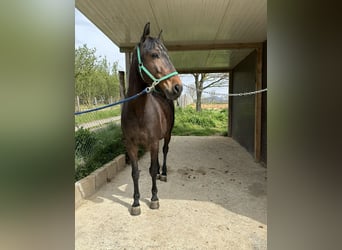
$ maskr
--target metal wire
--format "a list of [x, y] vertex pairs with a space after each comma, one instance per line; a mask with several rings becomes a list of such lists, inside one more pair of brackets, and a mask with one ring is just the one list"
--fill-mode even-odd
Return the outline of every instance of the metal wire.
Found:
[[[263, 89], [249, 92], [237, 93], [231, 93], [227, 94], [219, 93], [204, 91], [201, 93], [211, 94], [209, 95], [214, 95], [227, 96], [225, 97], [230, 96], [246, 96], [260, 93], [268, 91], [267, 90], [267, 88]], [[184, 84], [182, 85], [186, 87], [187, 87], [187, 88], [195, 90], [196, 88], [188, 86]]]
[[240, 93], [230, 93], [227, 95], [232, 96], [242, 96], [253, 95], [259, 93], [261, 93], [267, 91], [267, 88], [263, 89], [250, 92]]

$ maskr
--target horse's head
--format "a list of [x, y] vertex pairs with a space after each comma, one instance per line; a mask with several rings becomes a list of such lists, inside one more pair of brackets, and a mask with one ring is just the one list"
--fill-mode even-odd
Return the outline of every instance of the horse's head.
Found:
[[153, 84], [157, 84], [159, 90], [163, 92], [168, 99], [173, 100], [179, 97], [183, 89], [181, 80], [172, 63], [167, 53], [167, 50], [162, 42], [160, 38], [161, 32], [157, 38], [149, 37], [150, 31], [150, 23], [146, 23], [140, 42], [137, 47], [137, 54], [139, 62], [139, 68], [141, 77], [143, 81], [149, 85]]

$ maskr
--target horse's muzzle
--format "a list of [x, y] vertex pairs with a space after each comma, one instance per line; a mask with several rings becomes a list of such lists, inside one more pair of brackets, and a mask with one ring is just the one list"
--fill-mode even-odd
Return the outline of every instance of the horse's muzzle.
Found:
[[165, 94], [166, 94], [167, 98], [171, 100], [175, 100], [176, 99], [181, 95], [183, 88], [182, 84], [179, 84], [177, 83], [173, 85], [172, 88], [167, 90]]
[[173, 87], [173, 94], [178, 97], [175, 98], [177, 98], [181, 95], [183, 88], [184, 87], [180, 84], [175, 84]]
[[163, 83], [162, 89], [164, 93], [168, 99], [173, 100], [177, 99], [181, 94], [183, 89], [182, 83], [179, 77], [180, 76], [176, 76], [172, 79], [169, 79], [164, 82]]

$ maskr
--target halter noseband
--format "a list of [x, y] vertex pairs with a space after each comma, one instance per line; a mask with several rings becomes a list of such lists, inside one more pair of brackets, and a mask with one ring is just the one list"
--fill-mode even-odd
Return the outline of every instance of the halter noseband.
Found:
[[151, 86], [146, 88], [147, 93], [148, 93], [152, 92], [155, 88], [156, 85], [160, 83], [160, 82], [176, 75], [178, 75], [178, 72], [176, 71], [173, 72], [158, 79], [155, 78], [148, 70], [143, 64], [141, 60], [140, 51], [139, 45], [137, 45], [137, 50], [138, 66], [139, 72], [142, 79], [144, 80], [143, 73], [142, 75], [142, 70], [148, 75], [153, 82]]

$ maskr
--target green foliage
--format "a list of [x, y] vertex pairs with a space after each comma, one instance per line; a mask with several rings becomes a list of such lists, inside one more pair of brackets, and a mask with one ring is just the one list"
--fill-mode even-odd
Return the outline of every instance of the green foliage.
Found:
[[108, 162], [112, 160], [117, 156], [126, 152], [124, 146], [122, 139], [122, 134], [120, 126], [116, 125], [111, 125], [95, 132], [91, 132], [85, 129], [81, 129], [76, 132], [76, 139], [75, 162], [75, 179], [76, 181], [88, 175], [93, 171]]
[[[82, 145], [80, 146], [76, 146], [75, 155], [75, 181], [77, 181], [88, 175], [95, 170], [100, 167], [112, 160], [117, 156], [126, 152], [123, 141], [122, 135], [122, 131], [120, 126], [113, 124], [102, 129], [92, 132], [83, 128], [79, 129], [76, 133], [76, 145]], [[138, 156], [140, 157], [146, 153], [144, 149], [140, 147], [138, 152]]]
[[82, 128], [80, 128], [75, 134], [75, 152], [77, 155], [88, 156], [91, 151], [92, 148], [95, 143], [95, 139], [96, 141], [94, 134], [89, 131], [89, 130]]
[[174, 128], [172, 132], [173, 135], [196, 135], [200, 136], [217, 135], [227, 135], [228, 119], [228, 113], [226, 109], [217, 110], [211, 109], [205, 109], [201, 111], [203, 112], [198, 112], [193, 108], [189, 106], [185, 108], [176, 108], [175, 119], [175, 123]]
[[97, 49], [89, 49], [85, 44], [81, 47], [75, 49], [75, 84], [76, 96], [79, 96], [81, 104], [91, 106], [95, 97], [98, 100], [102, 100], [103, 103], [108, 103], [111, 96], [117, 99], [119, 98], [119, 82], [117, 66], [118, 66], [118, 62], [116, 62], [112, 65], [108, 62], [106, 58], [101, 59], [96, 57], [95, 53]]

